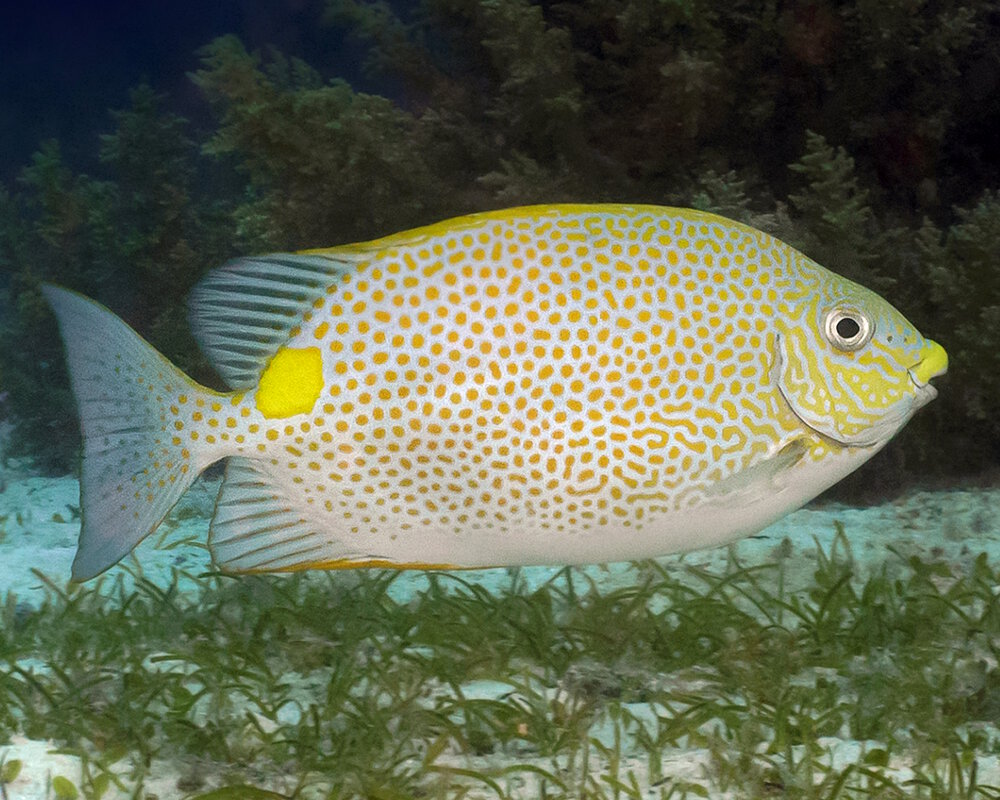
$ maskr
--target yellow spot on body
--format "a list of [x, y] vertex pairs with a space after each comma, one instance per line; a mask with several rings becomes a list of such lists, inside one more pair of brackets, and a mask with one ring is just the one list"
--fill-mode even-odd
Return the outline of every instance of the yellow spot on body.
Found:
[[304, 348], [294, 348], [282, 347], [274, 356], [262, 374], [256, 396], [256, 408], [267, 418], [283, 418], [310, 412], [314, 406], [323, 387], [322, 358], [320, 349], [316, 347]]

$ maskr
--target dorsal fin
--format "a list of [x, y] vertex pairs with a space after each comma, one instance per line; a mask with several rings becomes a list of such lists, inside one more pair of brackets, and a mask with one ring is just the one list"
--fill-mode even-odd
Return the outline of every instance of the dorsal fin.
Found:
[[218, 372], [232, 389], [247, 389], [254, 386], [267, 363], [280, 346], [287, 341], [293, 328], [301, 323], [305, 314], [326, 291], [368, 254], [358, 251], [332, 249], [322, 254], [274, 254], [234, 260], [210, 272], [194, 289], [189, 300], [191, 326], [196, 339]]

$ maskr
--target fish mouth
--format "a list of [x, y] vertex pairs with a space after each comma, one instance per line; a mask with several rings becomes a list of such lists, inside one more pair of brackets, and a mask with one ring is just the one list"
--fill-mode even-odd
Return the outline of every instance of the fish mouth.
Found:
[[916, 388], [917, 402], [919, 407], [934, 399], [938, 394], [936, 388], [930, 384], [930, 380], [947, 372], [948, 358], [946, 351], [936, 342], [929, 340], [921, 351], [919, 361], [908, 369], [909, 377]]

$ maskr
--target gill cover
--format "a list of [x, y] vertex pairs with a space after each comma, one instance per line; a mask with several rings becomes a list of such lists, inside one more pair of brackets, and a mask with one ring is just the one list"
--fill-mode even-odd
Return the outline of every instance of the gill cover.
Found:
[[776, 321], [779, 334], [776, 368], [779, 390], [794, 412], [807, 426], [842, 445], [868, 446], [885, 443], [927, 399], [921, 393], [924, 388], [911, 377], [911, 368], [916, 368], [929, 350], [940, 347], [924, 340], [902, 315], [879, 297], [856, 286], [857, 291], [798, 313], [781, 314]]

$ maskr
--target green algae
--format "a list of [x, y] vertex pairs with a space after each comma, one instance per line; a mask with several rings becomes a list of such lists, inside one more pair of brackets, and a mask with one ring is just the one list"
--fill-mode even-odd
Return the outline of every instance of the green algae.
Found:
[[[1000, 575], [983, 556], [966, 566], [894, 557], [864, 577], [858, 574], [845, 537], [838, 537], [828, 552], [818, 548], [809, 585], [785, 590], [785, 562], [748, 568], [732, 557], [724, 570], [636, 563], [633, 585], [605, 587], [567, 567], [533, 591], [514, 573], [507, 587], [492, 593], [461, 575], [433, 574], [426, 590], [401, 603], [388, 592], [398, 575], [380, 571], [241, 578], [180, 575], [163, 587], [138, 576], [128, 591], [123, 571], [84, 587], [49, 584], [42, 607], [20, 615], [8, 596], [0, 631], [0, 735], [46, 739], [85, 760], [82, 797], [102, 797], [112, 785], [139, 799], [153, 763], [184, 765], [176, 797], [224, 797], [227, 785], [298, 798], [383, 797], [627, 797], [764, 796], [807, 797], [1000, 797], [1000, 790], [979, 784], [976, 771], [1000, 754], [1000, 737], [994, 725], [1000, 706], [1000, 621], [995, 594]], [[673, 755], [696, 751], [705, 768], [697, 780], [677, 768]], [[861, 742], [851, 761], [831, 757], [835, 740]], [[198, 585], [197, 592], [178, 592], [181, 577]]]

